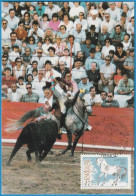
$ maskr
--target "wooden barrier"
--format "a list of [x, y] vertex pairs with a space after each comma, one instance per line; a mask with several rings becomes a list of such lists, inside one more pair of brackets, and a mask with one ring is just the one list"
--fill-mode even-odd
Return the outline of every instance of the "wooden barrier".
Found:
[[[133, 151], [134, 145], [134, 110], [130, 108], [109, 108], [97, 107], [93, 107], [93, 111], [92, 115], [88, 117], [89, 119], [89, 124], [93, 127], [91, 131], [87, 132], [84, 133], [77, 146], [80, 150], [84, 148], [84, 150], [87, 150], [98, 149], [99, 151], [104, 150], [107, 152], [111, 150], [114, 150]], [[12, 122], [8, 119], [18, 119], [24, 114], [28, 111], [32, 110], [40, 106], [41, 106], [41, 104], [33, 103], [25, 103], [7, 102], [3, 101], [2, 104], [2, 144], [5, 145], [10, 145], [14, 143], [18, 136], [21, 131], [22, 130], [19, 130], [13, 133], [9, 133], [5, 132], [5, 126], [10, 122]], [[59, 140], [55, 143], [55, 147], [58, 148], [65, 148], [63, 147], [67, 145], [67, 137], [64, 133], [61, 141]]]

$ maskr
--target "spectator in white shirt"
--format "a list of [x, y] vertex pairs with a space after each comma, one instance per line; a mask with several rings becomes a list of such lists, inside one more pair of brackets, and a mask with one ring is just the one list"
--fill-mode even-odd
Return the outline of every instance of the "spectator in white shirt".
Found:
[[80, 59], [76, 59], [78, 60], [75, 60], [75, 68], [73, 68], [71, 72], [72, 76], [72, 79], [78, 84], [81, 80], [82, 76], [86, 75], [86, 71], [85, 70], [82, 66], [82, 61], [81, 63]]
[[73, 21], [77, 18], [78, 18], [80, 12], [83, 12], [84, 14], [84, 9], [81, 5], [80, 7], [80, 2], [74, 2], [74, 6], [70, 9], [69, 14], [71, 18]]
[[75, 42], [79, 43], [80, 44], [84, 44], [86, 39], [86, 35], [84, 30], [82, 30], [82, 24], [78, 23], [80, 24], [76, 24], [76, 30], [74, 27], [70, 32], [70, 34], [74, 36], [75, 38]]
[[31, 36], [33, 36], [35, 39], [37, 44], [39, 42], [37, 41], [41, 38], [43, 38], [44, 34], [43, 30], [39, 28], [39, 24], [38, 21], [33, 21], [32, 26], [33, 27], [29, 30], [28, 37]]
[[2, 45], [5, 45], [3, 44], [9, 42], [10, 38], [10, 33], [12, 32], [11, 29], [6, 25], [8, 25], [8, 21], [6, 19], [2, 19]]
[[54, 5], [53, 2], [48, 2], [48, 6], [45, 10], [45, 13], [48, 14], [49, 20], [53, 19], [52, 18], [52, 16], [54, 13], [58, 13], [59, 15], [60, 10], [61, 10], [59, 6], [58, 5]]
[[96, 27], [95, 32], [98, 33], [99, 33], [102, 20], [101, 22], [101, 20], [98, 16], [98, 10], [94, 9], [92, 11], [91, 9], [89, 13], [90, 15], [91, 16], [87, 17], [87, 20], [89, 28], [92, 26], [90, 25], [95, 25], [95, 29]]
[[120, 11], [116, 6], [115, 2], [109, 2], [110, 9], [109, 7], [106, 11], [106, 13], [110, 13], [112, 19], [116, 21], [117, 22], [119, 22], [121, 17], [120, 15]]
[[101, 33], [102, 31], [103, 26], [106, 26], [108, 30], [108, 33], [112, 33], [114, 30], [114, 26], [115, 28], [116, 24], [115, 20], [112, 19], [110, 15], [110, 13], [105, 13], [104, 20], [101, 24]]
[[76, 19], [74, 23], [74, 27], [75, 29], [77, 24], [81, 24], [82, 26], [82, 30], [87, 30], [88, 28], [88, 24], [86, 19], [84, 19], [84, 13], [82, 12], [79, 13], [79, 18]]
[[80, 44], [75, 41], [74, 42], [75, 38], [73, 35], [69, 35], [68, 39], [69, 43], [68, 42], [67, 46], [70, 52], [70, 54], [72, 50], [72, 54], [75, 55], [76, 55], [78, 51], [82, 51], [81, 50]]
[[9, 15], [5, 18], [8, 22], [8, 27], [12, 30], [16, 29], [18, 26], [19, 18], [15, 16], [15, 12], [14, 9], [10, 9], [9, 11]]
[[34, 54], [31, 60], [31, 62], [36, 61], [38, 62], [38, 69], [42, 69], [46, 60], [45, 57], [43, 53], [43, 49], [42, 48], [38, 48], [36, 52], [36, 54]]
[[38, 77], [34, 79], [32, 83], [32, 87], [33, 89], [38, 91], [42, 91], [43, 86], [45, 86], [45, 80], [44, 73], [44, 69], [39, 69], [38, 72]]

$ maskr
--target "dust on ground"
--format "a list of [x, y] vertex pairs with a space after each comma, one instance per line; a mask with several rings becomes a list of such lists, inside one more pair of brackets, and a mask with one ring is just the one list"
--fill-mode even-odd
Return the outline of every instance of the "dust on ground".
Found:
[[69, 151], [64, 155], [56, 157], [55, 153], [59, 151], [54, 149], [54, 155], [48, 154], [41, 164], [35, 164], [35, 160], [34, 155], [32, 156], [33, 160], [30, 164], [26, 160], [26, 148], [24, 147], [20, 149], [11, 162], [11, 166], [6, 166], [6, 163], [12, 151], [13, 147], [9, 147], [3, 146], [2, 149], [2, 187], [1, 185], [2, 190], [2, 194], [134, 194], [134, 161], [132, 157], [132, 176], [131, 174], [132, 182], [132, 186], [131, 190], [80, 190], [80, 158], [81, 152], [75, 152], [74, 158], [69, 158]]

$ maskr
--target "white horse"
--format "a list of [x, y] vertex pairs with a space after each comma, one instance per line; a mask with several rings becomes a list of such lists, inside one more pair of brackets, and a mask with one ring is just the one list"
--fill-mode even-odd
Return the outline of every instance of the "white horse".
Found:
[[118, 181], [120, 178], [121, 171], [124, 169], [124, 173], [121, 176], [122, 181], [124, 179], [126, 174], [127, 174], [127, 169], [123, 167], [117, 166], [119, 165], [115, 165], [113, 166], [108, 164], [104, 158], [97, 158], [96, 161], [97, 165], [100, 166], [101, 173], [98, 178], [98, 186], [99, 184], [100, 179], [104, 174], [104, 180], [101, 186], [103, 186], [105, 183], [107, 175], [112, 175], [114, 176], [114, 180], [112, 184], [113, 187], [115, 185], [116, 186]]

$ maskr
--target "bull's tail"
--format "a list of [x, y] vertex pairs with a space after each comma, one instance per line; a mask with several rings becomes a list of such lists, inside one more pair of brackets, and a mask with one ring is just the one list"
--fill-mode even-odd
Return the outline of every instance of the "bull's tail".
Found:
[[20, 136], [17, 140], [13, 150], [8, 161], [6, 165], [10, 165], [10, 163], [12, 159], [20, 148], [24, 145], [23, 144], [20, 139]]
[[120, 167], [125, 170], [124, 171], [124, 172], [121, 176], [122, 181], [125, 177], [127, 173], [127, 169], [125, 167]]

